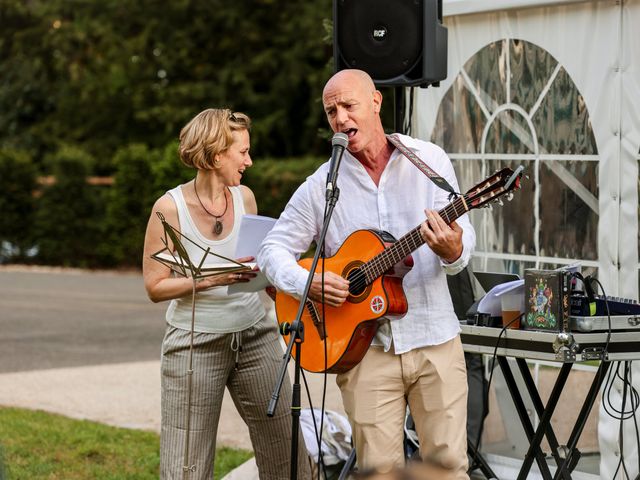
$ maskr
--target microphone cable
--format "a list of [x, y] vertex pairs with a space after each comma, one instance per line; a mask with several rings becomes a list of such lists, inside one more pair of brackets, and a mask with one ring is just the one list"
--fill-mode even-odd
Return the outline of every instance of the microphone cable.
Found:
[[[636, 439], [636, 445], [640, 446], [640, 437], [636, 412], [640, 403], [640, 397], [637, 391], [633, 385], [633, 381], [630, 361], [616, 362], [616, 368], [609, 371], [605, 385], [603, 389], [602, 400], [603, 407], [606, 413], [612, 418], [619, 421], [618, 438], [620, 450], [620, 459], [616, 468], [615, 476], [621, 467], [626, 474], [626, 478], [630, 478], [626, 465], [624, 454], [624, 440], [623, 429], [625, 420], [633, 419]], [[612, 398], [612, 393], [615, 387], [614, 384], [616, 378], [622, 382], [622, 403], [619, 409], [614, 404]], [[627, 410], [627, 398], [629, 398], [629, 407]]]
[[[301, 369], [301, 372], [306, 391], [316, 438], [318, 451], [318, 472], [317, 479], [321, 480], [321, 471], [324, 476], [325, 480], [327, 480], [327, 476], [326, 467], [324, 463], [322, 448], [322, 433], [324, 429], [325, 410], [326, 406], [328, 355], [326, 337], [326, 318], [324, 288], [325, 268], [325, 247], [324, 243], [316, 248], [321, 248], [321, 306], [322, 328], [325, 333], [325, 340], [323, 338], [324, 356], [323, 386], [322, 390], [320, 414], [320, 423], [319, 430], [315, 415], [315, 409], [312, 401], [310, 389], [304, 370]], [[328, 202], [325, 202], [323, 215], [323, 219], [326, 219], [328, 212]]]
[[[603, 407], [609, 416], [619, 421], [618, 438], [620, 453], [620, 457], [614, 475], [614, 479], [621, 467], [627, 479], [631, 478], [628, 471], [624, 456], [624, 420], [633, 419], [636, 439], [636, 445], [640, 446], [640, 438], [636, 413], [639, 403], [638, 393], [632, 384], [631, 361], [617, 362], [615, 373], [608, 376], [607, 383], [603, 392]], [[612, 392], [614, 388], [614, 380], [619, 379], [622, 383], [622, 403], [620, 409], [616, 408], [613, 404], [611, 397]], [[630, 406], [627, 410], [627, 398], [629, 398]]]
[[315, 411], [311, 397], [310, 388], [305, 375], [304, 370], [301, 370], [302, 377], [304, 383], [308, 401], [310, 406], [310, 410], [314, 428], [315, 436], [317, 442], [318, 454], [318, 480], [320, 480], [320, 472], [323, 473], [325, 480], [327, 480], [327, 475], [321, 446], [322, 440], [321, 434], [323, 426], [324, 408], [324, 397], [326, 389], [326, 381], [323, 388], [323, 399], [322, 403], [320, 433], [319, 431], [315, 416]]

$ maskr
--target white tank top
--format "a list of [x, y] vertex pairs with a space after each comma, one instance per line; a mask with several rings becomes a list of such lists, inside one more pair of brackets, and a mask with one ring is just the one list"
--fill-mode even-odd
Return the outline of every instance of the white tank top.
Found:
[[[241, 331], [257, 323], [266, 313], [257, 293], [248, 293], [228, 294], [226, 285], [198, 292], [195, 297], [196, 304], [194, 330], [198, 332], [211, 333], [227, 333]], [[204, 237], [197, 228], [189, 212], [180, 186], [168, 191], [176, 204], [180, 229], [181, 233], [205, 249], [210, 246], [211, 251], [228, 258], [234, 258], [240, 222], [245, 210], [240, 187], [229, 187], [234, 208], [234, 218], [232, 231], [228, 236], [220, 240], [210, 240]], [[187, 330], [191, 330], [192, 304], [192, 296], [189, 294], [184, 297], [170, 301], [165, 320], [174, 327]], [[183, 244], [192, 262], [197, 264], [202, 258], [204, 251], [184, 239]], [[206, 263], [224, 263], [226, 260], [209, 255]]]

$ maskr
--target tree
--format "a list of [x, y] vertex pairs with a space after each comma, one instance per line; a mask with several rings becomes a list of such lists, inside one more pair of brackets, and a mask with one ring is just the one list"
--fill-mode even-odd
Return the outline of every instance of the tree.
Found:
[[225, 106], [248, 113], [254, 120], [253, 149], [260, 156], [286, 156], [324, 152], [327, 147], [317, 133], [324, 124], [320, 99], [322, 85], [329, 74], [330, 46], [322, 41], [325, 33], [322, 21], [331, 16], [331, 0], [303, 2], [196, 0], [105, 0], [98, 2], [83, 0], [4, 0], [0, 5], [0, 22], [3, 26], [0, 53], [4, 75], [0, 95], [0, 144], [30, 150], [37, 161], [64, 144], [76, 144], [99, 159], [97, 173], [111, 173], [110, 159], [119, 147], [131, 143], [142, 143], [153, 148], [171, 141], [187, 121], [204, 108]]

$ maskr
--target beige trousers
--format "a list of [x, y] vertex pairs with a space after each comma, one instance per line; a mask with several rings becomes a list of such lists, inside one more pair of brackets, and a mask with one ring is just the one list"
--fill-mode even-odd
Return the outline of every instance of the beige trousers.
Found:
[[398, 355], [391, 351], [385, 353], [382, 347], [371, 346], [360, 364], [347, 372], [337, 376], [337, 383], [341, 390], [344, 406], [351, 423], [359, 470], [376, 469], [387, 470], [393, 467], [403, 467], [405, 463], [403, 443], [405, 415], [407, 403], [413, 417], [419, 439], [421, 457], [445, 468], [451, 472], [451, 478], [468, 480], [466, 421], [467, 385], [464, 355], [459, 335], [444, 344], [425, 347]]

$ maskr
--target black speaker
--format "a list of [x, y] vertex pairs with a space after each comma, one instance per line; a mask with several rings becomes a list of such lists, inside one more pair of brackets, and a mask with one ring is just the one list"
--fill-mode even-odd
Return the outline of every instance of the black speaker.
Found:
[[333, 0], [334, 33], [333, 34], [335, 67], [336, 71], [349, 68], [355, 68], [366, 71], [378, 86], [427, 86], [446, 78], [447, 70], [447, 29], [442, 24], [442, 0]]

